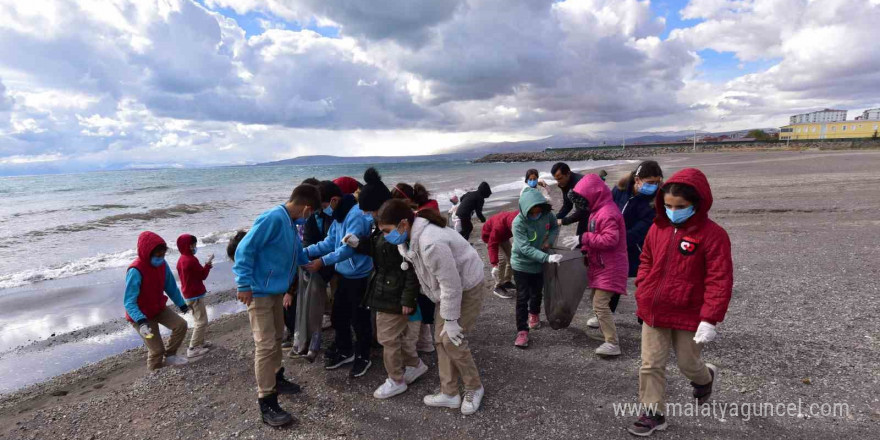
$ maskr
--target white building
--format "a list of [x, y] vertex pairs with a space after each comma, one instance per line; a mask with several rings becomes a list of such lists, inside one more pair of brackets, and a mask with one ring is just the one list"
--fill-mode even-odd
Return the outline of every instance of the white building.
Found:
[[831, 122], [838, 122], [845, 121], [847, 117], [847, 110], [825, 109], [823, 110], [790, 116], [790, 124], [816, 123]]
[[880, 120], [880, 108], [876, 108], [874, 109], [869, 109], [864, 111], [861, 117], [862, 120]]

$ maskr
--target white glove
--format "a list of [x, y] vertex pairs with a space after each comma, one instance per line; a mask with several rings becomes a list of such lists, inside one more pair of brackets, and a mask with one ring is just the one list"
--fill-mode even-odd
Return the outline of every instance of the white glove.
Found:
[[138, 329], [139, 334], [145, 338], [150, 340], [153, 336], [152, 332], [150, 328], [147, 324], [141, 324]]
[[562, 241], [563, 246], [572, 250], [577, 249], [581, 245], [579, 236], [569, 236], [563, 238]]
[[214, 254], [210, 254], [206, 262], [206, 264], [212, 264], [215, 257]]
[[454, 345], [459, 346], [463, 342], [464, 338], [463, 330], [456, 319], [451, 321], [445, 321], [443, 329], [440, 334], [441, 338], [445, 333], [447, 336]]
[[345, 235], [342, 240], [342, 243], [348, 245], [349, 247], [356, 248], [359, 244], [359, 238], [354, 234], [348, 233], [350, 234]]
[[697, 344], [703, 344], [711, 342], [715, 340], [717, 335], [716, 326], [702, 321], [699, 325], [697, 330], [693, 339]]
[[556, 264], [560, 264], [562, 260], [563, 256], [560, 254], [554, 254], [549, 256], [548, 261], [550, 263]]
[[494, 266], [491, 271], [491, 275], [496, 284], [499, 284], [500, 274], [500, 269], [496, 266]]

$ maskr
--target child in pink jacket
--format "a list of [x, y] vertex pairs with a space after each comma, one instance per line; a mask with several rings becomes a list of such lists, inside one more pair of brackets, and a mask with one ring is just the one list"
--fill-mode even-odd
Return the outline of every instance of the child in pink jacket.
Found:
[[594, 351], [600, 356], [617, 356], [621, 354], [615, 325], [609, 304], [611, 297], [615, 294], [625, 295], [628, 268], [625, 221], [612, 198], [611, 192], [599, 175], [589, 174], [583, 177], [569, 194], [570, 199], [579, 210], [585, 210], [590, 212], [587, 231], [579, 237], [568, 237], [563, 243], [573, 248], [580, 246], [587, 257], [589, 286], [592, 290], [593, 308], [606, 342]]

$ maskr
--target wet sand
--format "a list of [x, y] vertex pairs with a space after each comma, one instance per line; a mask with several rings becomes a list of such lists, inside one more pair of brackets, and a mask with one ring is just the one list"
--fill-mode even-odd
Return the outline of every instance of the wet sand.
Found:
[[[185, 367], [147, 374], [141, 347], [0, 398], [0, 439], [57, 438], [446, 438], [624, 438], [633, 417], [616, 417], [612, 404], [637, 402], [640, 335], [631, 295], [624, 298], [616, 317], [623, 353], [619, 359], [601, 360], [591, 352], [602, 342], [598, 331], [586, 327], [589, 305], [583, 303], [571, 328], [555, 331], [545, 327], [533, 333], [529, 350], [514, 349], [514, 302], [491, 296], [487, 265], [486, 296], [477, 331], [469, 337], [486, 386], [486, 396], [479, 414], [463, 418], [457, 411], [425, 408], [420, 398], [438, 388], [435, 356], [422, 356], [432, 369], [405, 394], [384, 402], [372, 398], [372, 392], [385, 379], [379, 350], [374, 351], [374, 366], [363, 379], [349, 380], [346, 369], [326, 372], [319, 361], [312, 365], [284, 358], [289, 377], [305, 386], [302, 394], [280, 400], [299, 422], [288, 429], [271, 429], [259, 422], [253, 375], [253, 344], [244, 313], [221, 318], [209, 328], [217, 348], [203, 359]], [[879, 152], [766, 152], [683, 154], [658, 157], [667, 176], [686, 166], [698, 166], [709, 176], [715, 198], [712, 217], [731, 233], [736, 274], [734, 296], [726, 321], [719, 326], [719, 340], [706, 348], [704, 357], [721, 368], [714, 400], [719, 403], [803, 403], [847, 403], [850, 414], [840, 417], [673, 417], [668, 431], [656, 434], [656, 438], [871, 438], [880, 419], [878, 353], [880, 349], [880, 315], [877, 308], [880, 241]], [[670, 362], [668, 401], [687, 403], [691, 387]], [[608, 168], [610, 184], [632, 167]], [[473, 241], [485, 259], [485, 248], [475, 232]]]

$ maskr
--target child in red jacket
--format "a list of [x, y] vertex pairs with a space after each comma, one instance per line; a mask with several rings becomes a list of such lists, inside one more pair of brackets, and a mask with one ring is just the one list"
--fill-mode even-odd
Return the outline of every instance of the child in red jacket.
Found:
[[177, 238], [178, 249], [181, 255], [177, 264], [178, 277], [182, 287], [182, 292], [188, 306], [193, 311], [194, 327], [189, 347], [187, 353], [187, 358], [197, 358], [208, 352], [211, 344], [205, 341], [205, 336], [208, 319], [204, 298], [207, 292], [203, 282], [208, 276], [212, 267], [213, 254], [209, 256], [206, 263], [203, 267], [195, 256], [197, 249], [197, 238], [189, 234], [183, 234]]
[[709, 181], [701, 171], [692, 168], [679, 171], [669, 179], [657, 194], [655, 204], [657, 216], [646, 238], [636, 281], [637, 314], [643, 320], [641, 353], [642, 361], [639, 376], [639, 400], [648, 409], [628, 431], [634, 435], [649, 436], [656, 430], [666, 430], [665, 411], [666, 366], [670, 349], [675, 351], [680, 371], [691, 381], [694, 397], [701, 406], [710, 399], [714, 382], [718, 379], [716, 366], [702, 362], [701, 345], [715, 340], [715, 326], [724, 319], [731, 297], [733, 282], [733, 270], [730, 241], [726, 231], [707, 217], [713, 202]]

